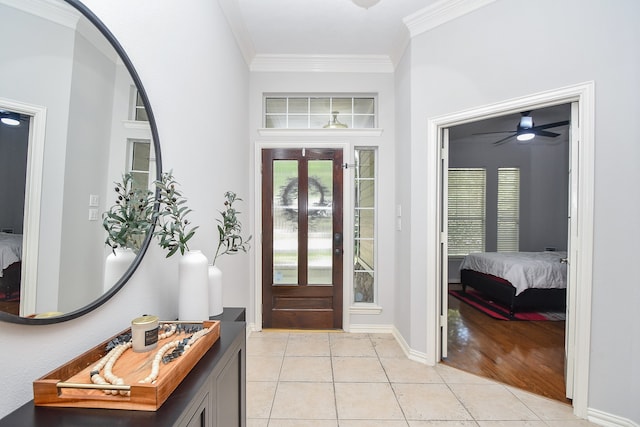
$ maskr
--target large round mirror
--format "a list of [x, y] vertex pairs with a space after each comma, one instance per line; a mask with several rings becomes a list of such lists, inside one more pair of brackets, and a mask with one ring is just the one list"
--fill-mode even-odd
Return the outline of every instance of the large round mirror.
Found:
[[114, 190], [125, 174], [133, 177], [134, 186], [151, 190], [155, 179], [161, 174], [161, 158], [156, 126], [146, 93], [132, 64], [115, 38], [93, 13], [77, 0], [0, 0], [0, 59], [0, 192], [0, 320], [25, 324], [57, 323], [79, 317], [104, 303], [124, 285], [138, 266], [151, 240], [152, 229], [140, 241], [135, 253], [114, 275], [104, 264], [113, 250], [105, 244], [107, 234], [103, 225], [103, 214], [113, 206], [118, 196]]

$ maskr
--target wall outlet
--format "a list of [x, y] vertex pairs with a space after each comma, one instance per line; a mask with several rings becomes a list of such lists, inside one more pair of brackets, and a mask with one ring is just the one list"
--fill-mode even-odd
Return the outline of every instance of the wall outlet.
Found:
[[96, 209], [89, 209], [89, 221], [97, 221], [99, 216], [98, 214], [98, 210]]

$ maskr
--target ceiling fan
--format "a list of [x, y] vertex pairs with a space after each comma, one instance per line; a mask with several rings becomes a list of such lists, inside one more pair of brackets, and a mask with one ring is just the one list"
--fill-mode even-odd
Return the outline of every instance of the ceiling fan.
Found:
[[473, 135], [492, 134], [508, 133], [511, 134], [493, 143], [495, 145], [500, 145], [515, 137], [519, 141], [527, 141], [532, 139], [536, 136], [541, 136], [553, 138], [560, 136], [560, 134], [555, 132], [547, 131], [547, 129], [568, 125], [570, 123], [568, 120], [556, 122], [535, 126], [533, 121], [533, 117], [530, 116], [531, 111], [526, 111], [521, 113], [521, 117], [518, 123], [515, 131], [503, 131], [479, 133]]

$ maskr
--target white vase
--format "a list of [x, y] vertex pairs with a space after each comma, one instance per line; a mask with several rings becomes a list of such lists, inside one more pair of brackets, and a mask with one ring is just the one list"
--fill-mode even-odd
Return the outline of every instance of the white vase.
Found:
[[209, 265], [208, 268], [209, 301], [209, 312], [210, 316], [216, 316], [222, 314], [223, 310], [222, 291], [222, 271], [214, 265]]
[[123, 276], [136, 257], [136, 255], [131, 248], [115, 248], [106, 258], [105, 263], [103, 283], [103, 289], [105, 292], [111, 289]]
[[205, 255], [199, 250], [190, 250], [180, 257], [179, 264], [179, 281], [178, 314], [179, 320], [194, 321], [209, 320], [209, 310], [208, 261]]

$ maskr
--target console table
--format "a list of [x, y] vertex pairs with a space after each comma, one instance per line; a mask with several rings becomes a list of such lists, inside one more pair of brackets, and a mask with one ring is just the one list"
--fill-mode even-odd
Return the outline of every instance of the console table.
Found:
[[156, 412], [107, 409], [65, 408], [36, 406], [30, 401], [0, 420], [0, 427], [77, 427], [96, 426], [143, 427], [237, 427], [246, 427], [246, 325], [244, 321], [244, 309], [225, 309], [225, 313], [212, 319], [221, 321], [220, 337], [207, 352], [164, 403]]

